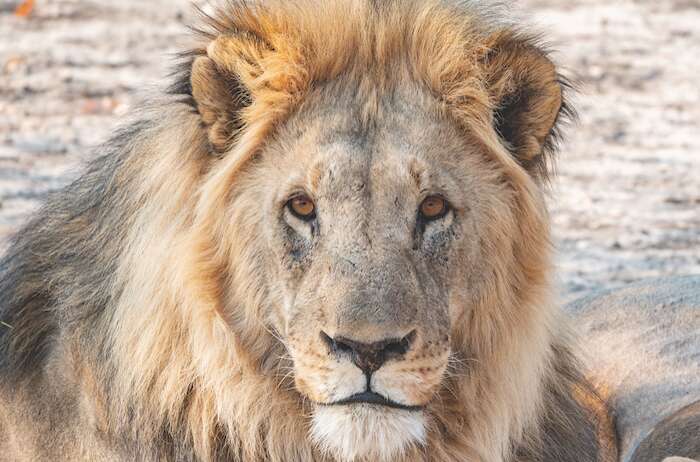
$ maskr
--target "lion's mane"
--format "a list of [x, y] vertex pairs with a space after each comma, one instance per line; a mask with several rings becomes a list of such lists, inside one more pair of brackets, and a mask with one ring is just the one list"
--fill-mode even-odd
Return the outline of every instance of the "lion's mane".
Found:
[[[379, 88], [390, 87], [395, 79], [417, 79], [451, 110], [456, 120], [479, 134], [485, 143], [506, 158], [517, 222], [500, 224], [490, 230], [494, 246], [502, 236], [516, 236], [512, 248], [488, 248], [497, 261], [488, 293], [478, 294], [478, 307], [453, 338], [453, 348], [474, 362], [450, 369], [442, 394], [430, 405], [431, 421], [427, 445], [403, 456], [404, 461], [508, 460], [513, 453], [524, 460], [581, 460], [596, 435], [573, 435], [578, 422], [588, 417], [578, 410], [572, 392], [579, 380], [563, 329], [550, 300], [548, 220], [539, 190], [557, 137], [549, 133], [543, 153], [528, 164], [531, 177], [501, 144], [491, 127], [495, 103], [484, 89], [489, 76], [479, 66], [494, 48], [494, 39], [535, 44], [533, 39], [492, 21], [475, 6], [438, 1], [333, 2], [276, 2], [274, 7], [234, 0], [207, 19], [207, 26], [198, 33], [199, 44], [188, 53], [171, 89], [102, 147], [79, 179], [54, 195], [14, 239], [0, 269], [1, 317], [10, 328], [0, 328], [0, 366], [3, 390], [14, 389], [17, 402], [35, 410], [66, 396], [61, 416], [68, 426], [90, 423], [97, 431], [85, 446], [106, 453], [119, 447], [137, 459], [283, 461], [328, 460], [309, 442], [307, 405], [293, 389], [289, 360], [277, 336], [266, 327], [266, 308], [276, 300], [266, 287], [267, 263], [260, 260], [255, 217], [234, 200], [236, 188], [255, 186], [237, 184], [237, 175], [315, 82], [371, 73]], [[214, 44], [226, 40], [237, 79], [223, 85], [212, 77], [234, 69], [213, 69], [198, 58], [224, 52]], [[36, 386], [49, 391], [45, 403], [29, 403]], [[570, 439], [570, 446], [548, 449], [547, 440]], [[49, 421], [37, 420], [37, 431], [52, 431]], [[513, 139], [525, 149], [529, 141]]]

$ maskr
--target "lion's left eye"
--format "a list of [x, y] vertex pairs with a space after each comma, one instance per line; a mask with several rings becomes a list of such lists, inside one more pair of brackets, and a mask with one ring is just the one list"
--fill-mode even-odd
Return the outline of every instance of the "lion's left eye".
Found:
[[436, 195], [431, 195], [423, 200], [419, 208], [419, 213], [422, 218], [427, 221], [436, 220], [443, 217], [449, 210], [449, 205], [443, 197]]
[[287, 202], [287, 207], [294, 216], [305, 221], [309, 221], [315, 218], [316, 210], [314, 202], [306, 195], [302, 194], [294, 197]]

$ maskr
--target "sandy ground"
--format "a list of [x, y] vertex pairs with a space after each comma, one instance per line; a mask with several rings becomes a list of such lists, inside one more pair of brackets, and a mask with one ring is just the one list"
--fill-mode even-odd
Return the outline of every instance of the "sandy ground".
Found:
[[[567, 75], [580, 81], [576, 105], [581, 116], [578, 126], [571, 127], [558, 166], [559, 174], [550, 197], [558, 257], [559, 277], [566, 299], [593, 288], [610, 287], [641, 278], [660, 275], [700, 273], [700, 55], [700, 0], [575, 1], [565, 0], [521, 0], [519, 4], [535, 25], [549, 38]], [[93, 146], [103, 140], [146, 90], [162, 82], [170, 65], [170, 54], [187, 42], [184, 25], [192, 15], [187, 0], [40, 1], [28, 19], [12, 15], [14, 0], [0, 0], [0, 248], [47, 192], [66, 183]]]

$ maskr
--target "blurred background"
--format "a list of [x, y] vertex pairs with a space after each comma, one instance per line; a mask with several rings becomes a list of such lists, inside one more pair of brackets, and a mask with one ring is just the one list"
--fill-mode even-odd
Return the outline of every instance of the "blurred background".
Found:
[[[558, 163], [558, 174], [549, 197], [554, 227], [559, 281], [565, 300], [591, 289], [618, 286], [630, 281], [655, 276], [700, 273], [700, 0], [520, 0], [514, 4], [551, 43], [564, 74], [580, 83], [575, 105], [581, 115], [578, 124], [570, 127]], [[60, 187], [76, 174], [80, 165], [148, 90], [163, 84], [172, 64], [172, 54], [188, 43], [185, 25], [194, 18], [190, 0], [0, 0], [0, 252], [7, 244], [7, 240], [48, 191]]]

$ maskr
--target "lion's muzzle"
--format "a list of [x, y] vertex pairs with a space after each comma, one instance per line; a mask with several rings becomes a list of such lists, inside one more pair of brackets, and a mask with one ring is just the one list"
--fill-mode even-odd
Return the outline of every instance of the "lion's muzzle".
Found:
[[439, 391], [451, 349], [448, 311], [440, 288], [431, 286], [431, 278], [419, 276], [419, 269], [411, 255], [388, 242], [382, 243], [375, 237], [371, 248], [361, 240], [340, 253], [336, 252], [323, 256], [306, 276], [307, 286], [302, 287], [295, 296], [290, 312], [286, 343], [294, 364], [295, 389], [310, 401], [324, 407], [353, 412], [360, 408], [373, 408], [376, 412], [401, 411], [408, 412], [424, 409]]
[[416, 330], [412, 331], [401, 338], [393, 338], [371, 343], [364, 343], [342, 336], [332, 338], [322, 330], [320, 334], [322, 340], [328, 348], [330, 354], [338, 357], [349, 356], [351, 360], [362, 372], [366, 379], [366, 388], [348, 397], [327, 404], [340, 405], [365, 403], [410, 410], [417, 410], [423, 407], [398, 403], [372, 390], [372, 374], [381, 368], [384, 363], [389, 360], [395, 360], [400, 361], [410, 349], [416, 337]]

